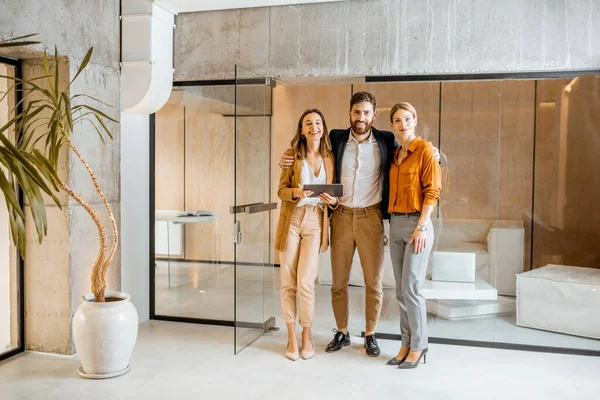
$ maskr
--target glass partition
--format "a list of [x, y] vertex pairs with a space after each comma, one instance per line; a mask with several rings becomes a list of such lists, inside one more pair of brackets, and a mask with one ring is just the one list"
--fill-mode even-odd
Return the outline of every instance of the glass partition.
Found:
[[[389, 111], [396, 102], [409, 101], [418, 111], [417, 133], [440, 148], [443, 186], [439, 204], [433, 215], [435, 242], [429, 261], [427, 278], [422, 289], [427, 305], [429, 333], [433, 341], [456, 340], [515, 346], [557, 348], [600, 352], [600, 322], [597, 310], [600, 305], [600, 210], [595, 205], [600, 179], [593, 162], [600, 153], [600, 121], [596, 110], [600, 104], [600, 76], [584, 76], [569, 79], [432, 82], [394, 82], [339, 85], [278, 86], [274, 91], [275, 162], [288, 144], [293, 131], [282, 118], [298, 115], [306, 108], [317, 107], [324, 112], [330, 129], [348, 127], [347, 113], [350, 93], [366, 90], [376, 96], [378, 113], [374, 127], [390, 131]], [[384, 302], [377, 332], [385, 337], [398, 338], [400, 333], [398, 307], [389, 250], [386, 246], [383, 277]], [[330, 329], [336, 326], [330, 304], [331, 264], [328, 254], [321, 255], [317, 291], [317, 326]], [[364, 331], [365, 293], [359, 257], [355, 254], [350, 281], [350, 330], [354, 335]], [[383, 227], [389, 232], [387, 220]]]
[[[297, 80], [260, 94], [250, 85], [239, 89], [236, 123], [235, 86], [176, 87], [167, 106], [156, 115], [156, 198], [157, 218], [156, 313], [212, 321], [239, 321], [240, 348], [258, 336], [241, 334], [264, 326], [265, 316], [280, 315], [279, 274], [269, 263], [279, 264], [278, 254], [252, 251], [260, 243], [272, 242], [277, 213], [267, 218], [240, 213], [235, 217], [229, 212], [231, 204], [245, 205], [277, 199], [278, 160], [294, 134], [298, 116], [309, 107], [323, 110], [329, 129], [348, 128], [349, 97], [356, 91], [368, 91], [376, 96], [378, 113], [373, 126], [390, 131], [389, 112], [395, 103], [408, 100], [418, 111], [417, 133], [441, 150], [442, 196], [433, 216], [435, 239], [423, 292], [426, 299], [431, 341], [465, 340], [490, 345], [589, 352], [600, 352], [600, 323], [597, 310], [600, 299], [600, 210], [595, 204], [600, 184], [594, 161], [600, 153], [600, 121], [596, 110], [600, 104], [600, 76], [588, 75], [574, 78], [439, 82], [398, 82], [303, 85]], [[399, 315], [389, 249], [385, 247], [383, 279], [384, 299], [377, 332], [384, 337], [399, 338]], [[336, 326], [331, 307], [331, 263], [328, 251], [320, 255], [314, 328], [330, 330]], [[350, 331], [355, 336], [364, 330], [365, 292], [359, 256], [355, 254], [350, 280]], [[212, 213], [205, 221], [181, 224], [167, 220], [159, 230], [159, 210], [195, 211], [203, 209]], [[234, 127], [239, 135], [237, 145], [242, 147], [235, 174], [254, 184], [255, 194], [234, 186]], [[247, 247], [236, 249], [232, 239], [232, 222], [239, 221]], [[263, 126], [273, 130], [269, 140], [255, 140]], [[260, 100], [266, 107], [264, 114], [251, 105]], [[270, 155], [270, 161], [249, 162], [266, 153]], [[263, 299], [261, 307], [250, 307], [257, 296]], [[240, 268], [234, 270], [235, 254]], [[239, 292], [236, 304], [232, 293]], [[248, 71], [244, 79], [255, 77]]]
[[233, 152], [234, 148], [234, 84], [221, 86], [189, 87], [175, 87], [166, 105], [155, 114], [155, 300], [155, 315], [195, 319], [233, 321], [233, 246], [231, 234], [232, 219], [228, 208], [233, 204], [234, 186]]
[[264, 308], [266, 292], [271, 298], [273, 290], [273, 247], [270, 237], [270, 211], [276, 208], [276, 203], [270, 203], [271, 87], [268, 80], [242, 68], [236, 67], [237, 80], [229, 82], [218, 82], [214, 85], [176, 85], [166, 105], [154, 115], [154, 245], [155, 261], [153, 272], [154, 318], [221, 325], [234, 327], [235, 353], [239, 352], [272, 326], [273, 318], [268, 318]]

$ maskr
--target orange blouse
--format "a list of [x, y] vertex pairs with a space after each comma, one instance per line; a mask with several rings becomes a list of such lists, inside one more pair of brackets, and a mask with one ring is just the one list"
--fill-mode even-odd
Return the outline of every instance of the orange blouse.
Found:
[[390, 187], [389, 212], [408, 213], [421, 212], [424, 204], [435, 205], [439, 198], [441, 187], [441, 169], [434, 156], [433, 147], [429, 142], [417, 137], [408, 148], [407, 156], [401, 161], [398, 159], [401, 148], [397, 148], [394, 153], [394, 157], [390, 169]]

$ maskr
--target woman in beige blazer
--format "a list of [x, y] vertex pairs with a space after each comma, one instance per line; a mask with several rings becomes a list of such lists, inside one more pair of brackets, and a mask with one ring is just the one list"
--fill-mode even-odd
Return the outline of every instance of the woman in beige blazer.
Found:
[[296, 314], [296, 300], [298, 296], [298, 311], [300, 324], [303, 328], [302, 335], [302, 357], [307, 360], [315, 355], [315, 347], [312, 339], [311, 328], [314, 319], [315, 297], [315, 281], [318, 269], [318, 254], [327, 250], [329, 242], [329, 218], [328, 207], [337, 207], [338, 199], [325, 193], [311, 198], [313, 192], [302, 188], [307, 184], [318, 184], [333, 183], [334, 176], [334, 163], [328, 131], [322, 111], [311, 109], [304, 112], [299, 120], [296, 133], [286, 154], [295, 156], [293, 165], [281, 172], [278, 195], [282, 201], [275, 243], [276, 250], [280, 251], [281, 295], [283, 318], [288, 331], [288, 344], [286, 350], [286, 357], [294, 361], [299, 358], [298, 346], [295, 332]]

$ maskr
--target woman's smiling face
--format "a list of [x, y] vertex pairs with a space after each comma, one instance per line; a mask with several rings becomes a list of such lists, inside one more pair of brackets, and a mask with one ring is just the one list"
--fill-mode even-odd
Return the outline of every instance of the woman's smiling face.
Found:
[[323, 123], [321, 116], [317, 113], [310, 113], [305, 116], [302, 123], [302, 135], [307, 141], [313, 142], [318, 145], [322, 137], [324, 132], [324, 128]]

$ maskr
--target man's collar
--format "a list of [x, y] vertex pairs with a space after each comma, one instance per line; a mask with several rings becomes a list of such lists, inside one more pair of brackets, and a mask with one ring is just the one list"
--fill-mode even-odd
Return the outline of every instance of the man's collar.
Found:
[[[376, 141], [373, 132], [373, 128], [371, 128], [369, 132], [369, 136], [368, 137], [363, 143], [372, 143]], [[358, 144], [359, 143], [354, 134], [354, 132], [352, 128], [350, 128], [350, 132], [349, 141], [351, 141]]]

